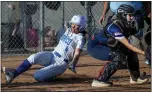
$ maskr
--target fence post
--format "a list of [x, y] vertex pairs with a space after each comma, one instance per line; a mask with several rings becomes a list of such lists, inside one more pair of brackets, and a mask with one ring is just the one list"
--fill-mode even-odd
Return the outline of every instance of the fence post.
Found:
[[44, 6], [43, 1], [40, 1], [40, 24], [39, 22], [40, 27], [39, 38], [40, 38], [39, 43], [39, 51], [43, 51], [44, 49], [44, 44], [43, 46], [44, 42], [44, 30], [43, 32], [44, 28]]
[[91, 6], [90, 6], [88, 1], [85, 1], [85, 11], [87, 19], [87, 32], [91, 32], [91, 28], [92, 30], [91, 26], [92, 28], [92, 20], [90, 10], [91, 12]]
[[62, 1], [63, 5], [62, 10], [63, 14], [62, 23], [62, 28], [64, 28], [64, 24], [65, 20], [64, 21], [65, 15], [65, 11], [64, 13], [65, 8], [64, 3], [66, 1]]
[[27, 48], [27, 40], [26, 36], [27, 28], [27, 24], [26, 26], [27, 22], [26, 24], [27, 17], [25, 12], [27, 7], [26, 6], [26, 2], [20, 2], [21, 14], [21, 18], [23, 21], [23, 27], [24, 37], [23, 35], [24, 39], [23, 37], [24, 41], [24, 48]]
[[[1, 48], [0, 53], [2, 53], [4, 48], [2, 47], [2, 36], [0, 37], [0, 48]], [[1, 12], [0, 12], [0, 18], [3, 18], [1, 17]], [[0, 36], [2, 31], [2, 30], [0, 30]], [[1, 7], [1, 2], [0, 2], [0, 7]], [[3, 60], [1, 59], [1, 54], [0, 55], [0, 59]], [[0, 11], [2, 11], [2, 9], [0, 9]], [[0, 24], [0, 28], [2, 28]], [[1, 21], [1, 24], [2, 24], [2, 21]], [[0, 62], [0, 65], [1, 65], [1, 62]], [[1, 82], [1, 79], [0, 79]], [[0, 86], [1, 86], [1, 85]], [[1, 87], [0, 88], [1, 88]]]

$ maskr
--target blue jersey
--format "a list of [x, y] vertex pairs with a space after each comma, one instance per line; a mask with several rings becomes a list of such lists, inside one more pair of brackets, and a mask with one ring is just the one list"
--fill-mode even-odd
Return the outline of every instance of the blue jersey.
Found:
[[[116, 39], [121, 39], [125, 37], [124, 33], [123, 33], [119, 27], [113, 23], [109, 23], [106, 27], [105, 31], [107, 31], [106, 34], [107, 33], [111, 36]], [[105, 33], [103, 29], [102, 31], [101, 29], [101, 32], [99, 33], [94, 33], [93, 37], [92, 35], [92, 40], [97, 40], [95, 41], [97, 42], [94, 41], [94, 44], [101, 45], [107, 45], [108, 38]]]
[[107, 33], [109, 33], [113, 38], [117, 39], [121, 39], [125, 37], [123, 33], [119, 27], [113, 23], [111, 23], [107, 25], [106, 29]]
[[[87, 50], [89, 54], [90, 55], [95, 58], [103, 61], [103, 60], [107, 61], [105, 60], [110, 60], [110, 53], [112, 48], [108, 46], [108, 35], [107, 37], [105, 33], [107, 33], [111, 36], [117, 40], [117, 39], [121, 39], [125, 37], [124, 33], [123, 33], [119, 27], [113, 23], [109, 23], [106, 27], [105, 30], [101, 30], [101, 32], [96, 34], [95, 33], [93, 39], [90, 39], [87, 44]], [[104, 32], [105, 31], [107, 32]]]

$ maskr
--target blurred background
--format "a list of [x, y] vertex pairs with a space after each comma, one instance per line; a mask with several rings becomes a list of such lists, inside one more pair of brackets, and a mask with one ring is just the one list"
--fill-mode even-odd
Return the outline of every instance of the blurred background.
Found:
[[95, 31], [99, 31], [105, 26], [108, 15], [112, 15], [111, 11], [108, 12], [106, 19], [103, 23], [103, 25], [99, 25], [98, 22], [99, 19], [103, 10], [103, 2], [91, 1], [92, 2], [82, 1], [77, 2], [67, 1], [17, 1], [1, 1], [1, 55], [3, 59], [3, 57], [18, 56], [27, 56], [33, 53], [35, 53], [41, 51], [46, 51], [44, 50], [51, 51], [57, 44], [59, 39], [64, 32], [65, 30], [65, 26], [64, 28], [65, 22], [69, 21], [73, 15], [77, 15], [78, 14], [82, 15], [86, 15], [88, 20], [87, 25], [87, 32], [90, 34], [94, 33]]
[[3, 56], [7, 57], [11, 55], [27, 55], [38, 52], [44, 50], [51, 50], [56, 46], [58, 41], [60, 37], [64, 32], [65, 30], [65, 26], [64, 28], [65, 21], [68, 22], [74, 14], [75, 15], [79, 14], [82, 15], [86, 15], [88, 19], [88, 22], [87, 31], [91, 33], [94, 29], [103, 27], [98, 24], [98, 19], [100, 18], [103, 7], [103, 2], [69, 2], [53, 1], [49, 2], [49, 1], [44, 2], [37, 1], [39, 2], [33, 1], [35, 2], [28, 1], [30, 2], [20, 1], [15, 1], [11, 2], [7, 1], [2, 1], [1, 4], [1, 48], [2, 58]]

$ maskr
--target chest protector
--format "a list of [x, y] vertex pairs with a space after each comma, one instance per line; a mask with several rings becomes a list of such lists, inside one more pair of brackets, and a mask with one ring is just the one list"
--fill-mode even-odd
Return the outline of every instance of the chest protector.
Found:
[[108, 24], [112, 23], [119, 27], [119, 28], [125, 37], [127, 38], [132, 35], [135, 33], [133, 33], [135, 29], [131, 28], [128, 27], [130, 26], [126, 25], [128, 24], [123, 21], [116, 18], [113, 18], [111, 22], [107, 23], [106, 27], [104, 29], [105, 34], [108, 38], [107, 45], [113, 48], [118, 48], [122, 46], [124, 44], [119, 44], [121, 43], [117, 40], [106, 31], [108, 29], [106, 29]]

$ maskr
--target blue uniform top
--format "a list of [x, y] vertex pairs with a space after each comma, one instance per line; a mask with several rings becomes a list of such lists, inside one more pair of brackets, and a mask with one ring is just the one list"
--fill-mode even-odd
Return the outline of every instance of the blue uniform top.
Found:
[[117, 10], [120, 5], [124, 4], [132, 6], [135, 10], [136, 11], [141, 9], [143, 5], [141, 1], [127, 1], [123, 2], [125, 1], [119, 2], [118, 2], [114, 1], [116, 2], [112, 1], [110, 3], [110, 8], [113, 13], [117, 14]]
[[[125, 37], [123, 33], [119, 27], [113, 23], [111, 23], [107, 25], [105, 31], [107, 31], [107, 33], [109, 33], [113, 38], [117, 39], [121, 39]], [[108, 40], [107, 35], [106, 37], [103, 29], [101, 32], [96, 34], [95, 32], [93, 39], [94, 40], [98, 41], [96, 42], [98, 43], [102, 43], [102, 45], [108, 44], [107, 43]]]
[[[104, 60], [110, 60], [110, 57], [111, 47], [107, 46], [108, 39], [109, 38], [105, 35], [104, 30], [100, 30], [102, 31], [100, 33], [94, 34], [94, 35], [93, 39], [89, 40], [87, 44], [87, 50], [89, 54], [90, 55], [95, 58], [103, 61]], [[109, 23], [106, 27], [105, 31], [107, 31], [107, 33], [108, 33], [113, 37], [116, 39], [121, 39], [125, 37], [120, 28], [113, 23]]]
[[120, 28], [113, 23], [111, 23], [107, 25], [106, 30], [110, 35], [116, 39], [121, 39], [125, 37]]

